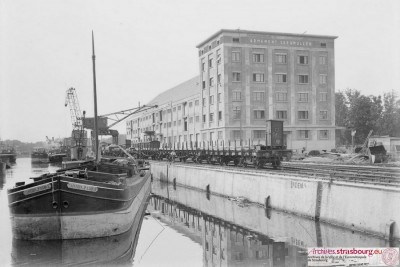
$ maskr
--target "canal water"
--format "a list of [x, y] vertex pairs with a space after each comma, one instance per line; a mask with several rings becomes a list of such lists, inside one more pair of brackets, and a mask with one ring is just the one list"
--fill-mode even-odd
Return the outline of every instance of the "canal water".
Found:
[[272, 210], [267, 210], [263, 207], [248, 203], [245, 199], [232, 199], [211, 195], [198, 191], [158, 182], [154, 179], [152, 186], [152, 196], [149, 200], [146, 215], [133, 229], [123, 235], [104, 238], [81, 240], [47, 241], [24, 241], [14, 239], [11, 232], [6, 189], [13, 187], [16, 182], [24, 181], [29, 183], [29, 178], [56, 171], [60, 166], [48, 164], [41, 165], [31, 164], [30, 158], [18, 158], [16, 164], [4, 174], [0, 174], [0, 266], [171, 266], [307, 266], [307, 247], [376, 247], [399, 246], [380, 238], [316, 222], [312, 220]]

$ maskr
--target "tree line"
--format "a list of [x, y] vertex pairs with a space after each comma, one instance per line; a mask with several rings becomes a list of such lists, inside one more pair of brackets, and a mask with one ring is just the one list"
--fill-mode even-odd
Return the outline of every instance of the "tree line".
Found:
[[354, 144], [362, 144], [365, 140], [371, 130], [373, 130], [373, 135], [400, 137], [400, 100], [395, 92], [387, 92], [382, 95], [375, 96], [371, 95], [368, 96], [362, 95], [360, 91], [353, 89], [346, 89], [346, 90], [336, 92], [335, 98], [336, 118], [336, 126], [341, 126], [345, 128], [337, 134], [337, 142], [343, 145], [351, 145], [352, 141], [351, 132], [356, 131], [354, 138]]

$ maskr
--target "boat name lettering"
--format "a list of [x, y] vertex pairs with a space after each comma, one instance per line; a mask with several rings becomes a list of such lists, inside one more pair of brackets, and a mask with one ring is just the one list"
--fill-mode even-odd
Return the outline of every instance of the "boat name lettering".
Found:
[[87, 185], [75, 183], [71, 183], [71, 182], [67, 184], [67, 187], [73, 189], [88, 191], [92, 192], [96, 192], [98, 191], [98, 187], [96, 186]]
[[23, 191], [23, 194], [26, 195], [34, 194], [35, 193], [46, 190], [51, 189], [51, 184], [44, 184], [42, 185], [37, 186], [33, 187], [32, 187]]

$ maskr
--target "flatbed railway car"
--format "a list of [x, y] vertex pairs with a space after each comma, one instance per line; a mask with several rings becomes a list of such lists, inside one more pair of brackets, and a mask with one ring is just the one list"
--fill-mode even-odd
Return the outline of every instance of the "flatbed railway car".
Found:
[[273, 120], [268, 120], [266, 127], [266, 145], [251, 145], [252, 143], [249, 139], [248, 146], [237, 146], [235, 142], [220, 143], [212, 142], [186, 142], [178, 144], [165, 144], [161, 147], [159, 141], [152, 141], [137, 143], [133, 143], [130, 152], [134, 157], [143, 159], [164, 160], [162, 159], [172, 160], [172, 154], [175, 154], [174, 159], [178, 159], [182, 162], [189, 160], [200, 164], [204, 163], [226, 165], [232, 163], [236, 166], [241, 166], [246, 167], [251, 165], [257, 168], [261, 168], [266, 164], [270, 164], [275, 168], [279, 167], [283, 159], [290, 160], [293, 151], [287, 149], [283, 144], [283, 121]]

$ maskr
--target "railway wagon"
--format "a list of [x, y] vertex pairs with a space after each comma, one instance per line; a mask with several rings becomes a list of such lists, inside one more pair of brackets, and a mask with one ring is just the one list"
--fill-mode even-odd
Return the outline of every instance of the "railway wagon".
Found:
[[266, 145], [255, 144], [249, 139], [244, 147], [241, 139], [239, 147], [236, 141], [232, 142], [217, 141], [211, 142], [189, 142], [169, 144], [164, 144], [160, 147], [160, 141], [153, 141], [137, 143], [133, 143], [130, 151], [133, 156], [137, 158], [159, 160], [165, 159], [172, 160], [172, 154], [175, 154], [174, 159], [178, 159], [183, 162], [190, 160], [200, 164], [204, 163], [213, 164], [227, 165], [232, 163], [233, 165], [246, 167], [250, 165], [255, 166], [255, 168], [261, 168], [266, 164], [271, 164], [275, 168], [279, 167], [283, 159], [291, 160], [292, 151], [287, 149], [283, 144], [283, 121], [273, 120], [268, 120], [266, 124]]

